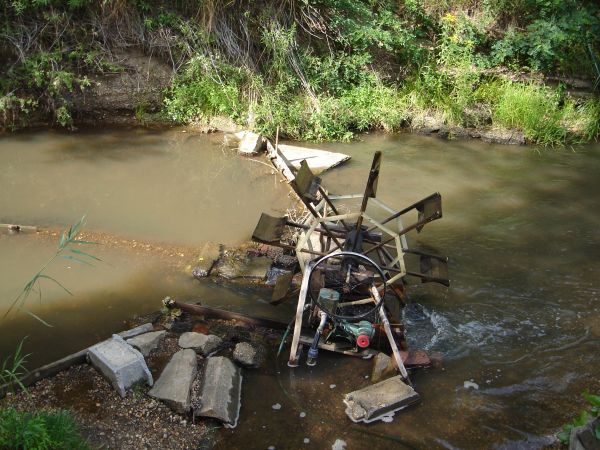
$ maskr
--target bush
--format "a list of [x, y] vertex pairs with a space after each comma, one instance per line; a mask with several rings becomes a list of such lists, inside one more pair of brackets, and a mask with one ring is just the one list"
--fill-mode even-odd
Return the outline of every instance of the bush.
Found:
[[89, 449], [88, 443], [81, 437], [77, 424], [67, 411], [26, 413], [17, 411], [13, 408], [0, 410], [0, 449], [30, 449], [35, 450], [66, 449]]

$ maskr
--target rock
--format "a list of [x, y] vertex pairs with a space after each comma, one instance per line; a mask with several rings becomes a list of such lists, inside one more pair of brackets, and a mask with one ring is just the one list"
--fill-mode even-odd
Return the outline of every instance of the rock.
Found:
[[436, 134], [444, 136], [447, 136], [449, 132], [445, 124], [443, 117], [423, 115], [418, 117], [413, 118], [411, 125], [413, 131], [424, 134]]
[[414, 403], [419, 401], [420, 397], [414, 389], [403, 382], [400, 375], [399, 375], [360, 390], [354, 391], [346, 395], [343, 400], [347, 407], [345, 412], [352, 421], [357, 422], [362, 421], [368, 423], [386, 416], [393, 415], [394, 412], [404, 408]]
[[303, 159], [306, 161], [313, 174], [318, 174], [334, 167], [350, 159], [350, 156], [340, 153], [329, 152], [322, 150], [289, 145], [279, 144], [278, 149], [289, 162], [298, 170]]
[[229, 427], [236, 427], [241, 403], [241, 388], [242, 378], [241, 371], [230, 359], [223, 357], [211, 357], [206, 360], [206, 365], [201, 387], [199, 393], [199, 397], [193, 400], [194, 406], [194, 416], [207, 417], [214, 418], [221, 421]]
[[259, 350], [249, 343], [245, 342], [241, 342], [236, 345], [233, 354], [233, 359], [240, 364], [247, 367], [259, 367], [263, 361], [262, 354]]
[[153, 325], [150, 323], [146, 323], [142, 325], [141, 325], [129, 330], [118, 333], [118, 335], [124, 339], [128, 339], [141, 334], [153, 331], [154, 329]]
[[214, 335], [207, 335], [195, 332], [186, 332], [181, 335], [179, 339], [179, 347], [186, 349], [191, 349], [202, 354], [202, 355], [207, 356], [215, 351], [222, 344], [222, 339]]
[[376, 383], [396, 375], [395, 361], [391, 357], [384, 353], [380, 351], [373, 359], [373, 367], [371, 377], [371, 382]]
[[480, 138], [484, 141], [490, 143], [510, 145], [523, 145], [526, 143], [524, 134], [522, 132], [514, 130], [494, 129], [488, 130], [483, 130], [479, 132]]
[[569, 446], [569, 450], [600, 450], [600, 442], [596, 439], [594, 430], [600, 425], [600, 417], [589, 420], [587, 424], [579, 427], [575, 427], [571, 429]]
[[163, 331], [158, 331], [146, 333], [139, 335], [127, 340], [127, 344], [128, 343], [140, 351], [144, 357], [148, 356], [151, 352], [151, 351], [155, 349], [166, 334], [166, 330], [161, 330]]
[[241, 137], [240, 142], [238, 148], [238, 153], [244, 156], [253, 156], [259, 154], [263, 149], [265, 145], [265, 141], [262, 136], [256, 133], [249, 131], [243, 131]]
[[202, 248], [199, 254], [197, 264], [192, 273], [194, 277], [199, 278], [210, 276], [212, 270], [218, 261], [221, 253], [221, 249], [219, 244], [210, 243], [206, 243]]
[[114, 388], [123, 398], [126, 394], [126, 390], [140, 382], [147, 382], [148, 385], [153, 386], [153, 381], [152, 376], [141, 353], [126, 343], [124, 339], [114, 334], [112, 338], [90, 347], [87, 354], [89, 360], [92, 365], [110, 381]]
[[257, 257], [252, 256], [241, 260], [234, 258], [228, 258], [223, 260], [218, 268], [218, 272], [219, 276], [229, 279], [241, 278], [245, 278], [261, 280], [265, 279], [272, 263], [270, 258], [261, 256]]
[[175, 353], [163, 371], [160, 377], [153, 388], [147, 393], [152, 397], [161, 400], [177, 413], [184, 414], [190, 410], [191, 402], [191, 387], [197, 373], [197, 357], [195, 352], [190, 349], [184, 349]]

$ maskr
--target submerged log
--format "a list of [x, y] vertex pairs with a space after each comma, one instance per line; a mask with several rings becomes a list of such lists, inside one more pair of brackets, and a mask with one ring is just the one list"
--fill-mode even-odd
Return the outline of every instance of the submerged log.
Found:
[[288, 323], [281, 320], [254, 316], [252, 317], [244, 314], [232, 312], [221, 309], [208, 307], [195, 304], [181, 303], [173, 300], [166, 305], [168, 307], [173, 308], [178, 308], [191, 314], [203, 316], [207, 318], [226, 320], [236, 320], [251, 326], [260, 327], [283, 330], [287, 329]]

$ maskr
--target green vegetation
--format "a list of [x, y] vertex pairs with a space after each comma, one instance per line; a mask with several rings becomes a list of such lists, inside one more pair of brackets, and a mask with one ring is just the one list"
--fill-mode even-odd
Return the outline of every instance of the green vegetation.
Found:
[[[600, 416], [600, 396], [587, 393], [582, 394], [590, 406], [588, 409], [584, 410], [574, 419], [569, 423], [563, 426], [563, 430], [557, 434], [558, 439], [564, 444], [568, 444], [570, 439], [571, 429], [582, 426], [588, 423], [593, 418]], [[598, 426], [593, 430], [597, 441], [600, 441], [600, 426]]]
[[22, 349], [23, 343], [25, 339], [23, 339], [16, 348], [14, 354], [3, 360], [0, 369], [0, 386], [6, 385], [10, 388], [17, 386], [26, 392], [25, 386], [21, 383], [21, 377], [26, 373], [25, 366], [26, 360], [29, 355], [22, 355]]
[[81, 436], [77, 425], [71, 415], [67, 411], [29, 413], [16, 411], [13, 407], [0, 410], [0, 448], [10, 450], [29, 449], [33, 450], [68, 449], [89, 449], [88, 443]]
[[[176, 2], [148, 0], [0, 0], [4, 19], [0, 24], [0, 51], [10, 63], [0, 69], [0, 119], [5, 128], [16, 127], [36, 113], [46, 112], [60, 125], [72, 125], [70, 100], [91, 85], [90, 76], [122, 70], [117, 52], [132, 46], [172, 64], [175, 76], [165, 98], [164, 113], [176, 123], [205, 122], [215, 115], [225, 116], [271, 136], [278, 125], [284, 137], [313, 140], [348, 139], [356, 132], [374, 129], [395, 130], [433, 116], [448, 126], [471, 127], [487, 126], [522, 130], [530, 142], [547, 145], [583, 142], [597, 138], [600, 120], [598, 99], [571, 95], [564, 84], [552, 87], [543, 83], [548, 77], [585, 78], [597, 89], [600, 82], [600, 8], [595, 0], [401, 0], [289, 0], [282, 2], [263, 0], [257, 2], [180, 0]], [[134, 113], [143, 124], [145, 109], [142, 105]]]

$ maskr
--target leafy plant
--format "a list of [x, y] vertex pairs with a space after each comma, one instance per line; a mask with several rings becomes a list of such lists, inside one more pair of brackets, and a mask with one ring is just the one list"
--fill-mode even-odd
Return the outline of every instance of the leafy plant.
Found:
[[89, 445], [80, 433], [79, 428], [70, 413], [66, 411], [29, 413], [18, 411], [12, 408], [0, 410], [0, 448], [10, 450], [33, 449], [40, 450], [63, 449], [88, 449]]
[[[583, 396], [591, 407], [582, 411], [581, 411], [579, 415], [569, 423], [564, 425], [562, 431], [557, 434], [558, 439], [564, 444], [568, 444], [570, 439], [571, 429], [582, 426], [588, 423], [590, 419], [600, 416], [600, 396], [591, 394], [586, 392]], [[600, 441], [600, 425], [593, 430], [596, 440]]]
[[74, 262], [92, 266], [90, 260], [101, 261], [101, 259], [76, 247], [82, 245], [96, 244], [77, 238], [86, 220], [85, 214], [80, 220], [62, 232], [55, 253], [27, 283], [19, 294], [14, 300], [4, 315], [5, 318], [14, 309], [23, 309], [26, 313], [47, 326], [52, 326], [32, 312], [24, 308], [26, 301], [32, 292], [37, 292], [41, 302], [41, 290], [40, 281], [47, 280], [52, 282], [70, 295], [74, 295], [64, 285], [54, 278], [44, 273], [54, 260], [60, 257]]

